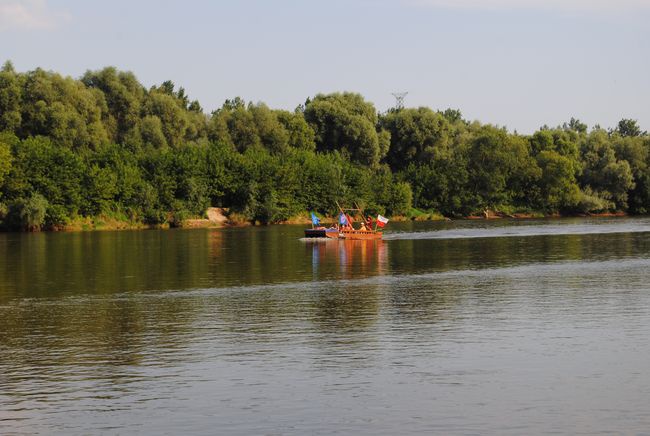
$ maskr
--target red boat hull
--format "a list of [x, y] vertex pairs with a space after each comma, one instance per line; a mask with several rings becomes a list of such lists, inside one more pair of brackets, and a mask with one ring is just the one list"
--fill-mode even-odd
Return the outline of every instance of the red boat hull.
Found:
[[382, 232], [378, 232], [366, 230], [351, 230], [347, 229], [343, 230], [329, 229], [305, 229], [305, 238], [329, 238], [334, 239], [357, 240], [375, 240], [382, 239], [383, 234]]
[[369, 230], [341, 230], [339, 233], [339, 238], [349, 240], [371, 240], [382, 239], [383, 233], [381, 232], [377, 232]]

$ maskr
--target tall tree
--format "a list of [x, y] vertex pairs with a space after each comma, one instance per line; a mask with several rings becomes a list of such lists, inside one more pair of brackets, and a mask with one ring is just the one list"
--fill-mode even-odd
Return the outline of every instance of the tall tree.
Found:
[[634, 180], [631, 168], [627, 161], [617, 159], [615, 150], [606, 133], [601, 130], [592, 132], [583, 146], [581, 151], [584, 170], [581, 179], [582, 184], [589, 187], [603, 198], [613, 201], [617, 208], [627, 209], [628, 191], [634, 188]]
[[16, 132], [19, 128], [21, 124], [21, 109], [22, 89], [21, 76], [16, 73], [11, 62], [7, 60], [0, 71], [0, 131]]
[[646, 134], [645, 132], [642, 132], [636, 120], [630, 119], [623, 119], [618, 122], [617, 128], [613, 131], [619, 134], [624, 137], [633, 137], [640, 136]]
[[334, 93], [325, 95], [319, 94], [306, 102], [304, 114], [307, 121], [315, 131], [316, 145], [318, 151], [325, 151], [340, 150], [350, 155], [352, 161], [375, 167], [388, 151], [389, 137], [386, 133], [382, 134], [378, 130], [378, 116], [373, 104], [365, 101], [360, 94], [348, 93]]
[[405, 109], [390, 112], [380, 118], [380, 126], [390, 133], [390, 147], [386, 159], [393, 170], [399, 170], [405, 168], [409, 162], [426, 162], [434, 158], [440, 158], [449, 153], [449, 146], [453, 132], [447, 117], [428, 108], [421, 107], [417, 109]]
[[87, 71], [80, 81], [90, 88], [99, 89], [102, 93], [107, 107], [107, 111], [103, 118], [112, 141], [122, 143], [136, 126], [141, 116], [141, 108], [145, 94], [145, 89], [138, 81], [134, 74], [130, 72], [121, 72], [113, 67], [108, 67], [98, 71]]

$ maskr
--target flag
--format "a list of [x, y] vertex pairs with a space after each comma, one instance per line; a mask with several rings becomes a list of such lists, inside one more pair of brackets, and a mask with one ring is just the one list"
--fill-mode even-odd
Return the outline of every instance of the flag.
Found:
[[381, 215], [378, 215], [376, 224], [377, 224], [378, 227], [382, 227], [382, 228], [387, 224], [389, 220]]
[[320, 223], [320, 219], [312, 212], [311, 211], [311, 216], [312, 224], [316, 226], [318, 226]]
[[344, 225], [348, 224], [348, 221], [345, 214], [341, 212], [341, 214], [339, 216], [339, 223], [340, 225]]

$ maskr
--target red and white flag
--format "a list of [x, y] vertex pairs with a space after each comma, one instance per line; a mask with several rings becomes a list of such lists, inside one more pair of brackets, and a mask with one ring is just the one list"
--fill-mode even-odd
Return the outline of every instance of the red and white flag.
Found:
[[381, 215], [378, 215], [377, 220], [377, 226], [382, 228], [387, 224], [389, 220]]

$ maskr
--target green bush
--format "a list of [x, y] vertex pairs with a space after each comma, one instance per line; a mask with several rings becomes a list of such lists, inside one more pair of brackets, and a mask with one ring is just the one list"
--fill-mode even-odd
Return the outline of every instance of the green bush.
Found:
[[597, 193], [587, 186], [580, 194], [576, 208], [578, 212], [589, 213], [595, 213], [604, 212], [615, 209], [615, 204], [607, 198], [605, 192]]
[[50, 229], [59, 229], [69, 223], [70, 218], [65, 207], [61, 205], [57, 204], [49, 204], [46, 210], [45, 221], [45, 226]]
[[171, 227], [182, 227], [184, 221], [190, 218], [190, 216], [189, 212], [183, 209], [179, 210], [176, 210], [172, 212], [169, 218], [169, 223]]
[[46, 213], [48, 206], [48, 201], [41, 195], [37, 193], [28, 198], [20, 198], [14, 201], [10, 206], [7, 216], [7, 220], [11, 228], [30, 231], [39, 231], [45, 222]]
[[391, 215], [406, 215], [412, 207], [412, 200], [413, 196], [411, 188], [409, 184], [404, 182], [399, 182], [392, 185], [390, 202], [388, 202], [387, 209], [387, 213]]

